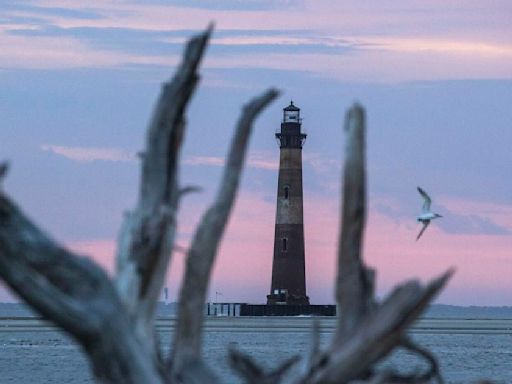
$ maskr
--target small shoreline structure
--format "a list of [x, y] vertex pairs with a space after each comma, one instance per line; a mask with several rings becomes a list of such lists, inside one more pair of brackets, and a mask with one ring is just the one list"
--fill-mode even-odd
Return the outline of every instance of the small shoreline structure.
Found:
[[301, 304], [260, 304], [238, 303], [206, 303], [206, 315], [209, 316], [267, 316], [336, 316], [336, 305], [323, 305]]
[[[427, 308], [419, 319], [420, 320], [461, 321], [512, 321], [512, 306], [467, 306], [440, 304], [433, 304]], [[34, 311], [27, 305], [23, 303], [0, 303], [0, 321], [7, 319], [17, 320], [18, 319], [42, 319], [41, 315]], [[205, 316], [240, 316], [240, 305], [255, 305], [255, 304], [243, 302], [206, 302], [204, 310]], [[171, 319], [177, 317], [177, 303], [162, 301], [158, 303], [156, 314], [156, 319]]]

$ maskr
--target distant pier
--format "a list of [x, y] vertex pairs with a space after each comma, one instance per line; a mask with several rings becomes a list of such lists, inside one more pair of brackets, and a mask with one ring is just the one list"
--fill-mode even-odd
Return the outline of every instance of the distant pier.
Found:
[[336, 305], [331, 305], [289, 304], [284, 305], [280, 304], [259, 304], [237, 303], [206, 303], [206, 315], [209, 316], [270, 316], [336, 316]]

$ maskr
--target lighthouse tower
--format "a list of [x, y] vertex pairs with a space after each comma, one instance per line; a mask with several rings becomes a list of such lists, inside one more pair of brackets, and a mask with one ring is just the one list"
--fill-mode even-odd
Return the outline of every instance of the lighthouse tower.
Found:
[[280, 148], [280, 160], [278, 184], [274, 247], [271, 289], [270, 293], [267, 297], [267, 304], [284, 304], [309, 305], [309, 299], [306, 294], [305, 273], [305, 259], [303, 211], [302, 164], [302, 148], [307, 135], [301, 131], [301, 124], [300, 109], [294, 105], [292, 100], [289, 106], [283, 109], [283, 119], [280, 132], [276, 133]]

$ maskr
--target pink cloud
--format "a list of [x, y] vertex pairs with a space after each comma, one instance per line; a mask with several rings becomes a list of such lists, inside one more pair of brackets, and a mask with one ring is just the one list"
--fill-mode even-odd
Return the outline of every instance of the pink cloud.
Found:
[[72, 147], [53, 145], [41, 145], [41, 150], [48, 151], [75, 161], [82, 162], [90, 162], [99, 160], [104, 161], [124, 162], [135, 161], [136, 159], [135, 154], [125, 150], [117, 148], [105, 148], [83, 147]]
[[[395, 282], [414, 277], [424, 280], [434, 277], [453, 265], [457, 271], [446, 289], [440, 296], [440, 302], [469, 305], [508, 305], [507, 294], [512, 288], [509, 277], [512, 272], [512, 265], [509, 261], [509, 250], [512, 246], [512, 238], [508, 236], [476, 235], [458, 235], [441, 232], [433, 222], [419, 242], [415, 242], [415, 238], [419, 228], [413, 220], [408, 224], [400, 224], [374, 211], [370, 216], [365, 245], [365, 257], [369, 264], [376, 267], [378, 271], [379, 292], [386, 292]], [[491, 291], [500, 292], [494, 296]]]
[[[143, 55], [136, 52], [120, 51], [99, 49], [80, 39], [62, 36], [55, 37], [39, 36], [26, 36], [7, 33], [10, 29], [14, 29], [15, 25], [0, 28], [0, 44], [3, 48], [0, 52], [0, 64], [3, 68], [54, 69], [79, 68], [95, 68], [116, 67], [129, 64], [145, 64], [171, 66], [177, 65], [180, 56], [174, 55], [157, 55], [153, 56]], [[39, 29], [35, 27], [29, 29]]]
[[[79, 18], [28, 11], [10, 12], [16, 16], [35, 17], [60, 28], [119, 28], [146, 31], [202, 30], [210, 21], [215, 20], [220, 30], [289, 31], [288, 34], [251, 36], [243, 33], [238, 36], [214, 36], [213, 44], [250, 46], [265, 44], [296, 47], [319, 46], [338, 48], [351, 47], [355, 50], [335, 50], [312, 53], [310, 49], [297, 52], [278, 51], [265, 54], [233, 53], [221, 56], [212, 54], [205, 59], [206, 68], [260, 68], [310, 72], [318, 75], [341, 80], [383, 82], [422, 80], [490, 78], [511, 78], [512, 43], [506, 32], [511, 28], [500, 7], [486, 7], [473, 3], [466, 5], [463, 19], [460, 12], [444, 5], [428, 6], [419, 2], [409, 3], [397, 2], [395, 6], [369, 7], [354, 3], [304, 2], [302, 6], [284, 7], [271, 10], [219, 10], [118, 2], [114, 1], [74, 2], [51, 0], [37, 2], [38, 7], [54, 7], [76, 10], [90, 10], [101, 16], [96, 18]], [[107, 51], [95, 48], [77, 38], [33, 36], [28, 37], [0, 33], [0, 42], [5, 48], [0, 55], [0, 63], [5, 67], [52, 68], [114, 66], [130, 64], [176, 65], [178, 58], [161, 55], [148, 56], [133, 52]], [[432, 20], [440, 20], [451, 26], [449, 33], [443, 28], [435, 29]], [[181, 44], [183, 39], [179, 37], [167, 41]], [[4, 32], [16, 26], [7, 24]], [[481, 26], [473, 29], [473, 24]]]
[[[250, 153], [247, 160], [247, 166], [253, 168], [275, 171], [279, 170], [279, 159], [274, 152], [256, 151]], [[339, 173], [340, 165], [340, 161], [328, 158], [318, 153], [310, 153], [303, 156], [303, 161], [311, 166], [315, 172], [319, 173], [334, 172]], [[224, 157], [216, 156], [189, 156], [182, 162], [187, 165], [198, 166], [211, 166], [222, 167], [225, 163]]]
[[[215, 37], [211, 40], [213, 45], [239, 46], [266, 45], [285, 46], [314, 46], [355, 48], [362, 51], [367, 50], [388, 51], [418, 53], [428, 52], [432, 54], [440, 54], [480, 56], [508, 58], [512, 57], [512, 48], [511, 44], [485, 42], [460, 39], [416, 37], [403, 37], [392, 35], [378, 37], [363, 35], [330, 34], [326, 35], [301, 37], [277, 35], [260, 35], [256, 36], [244, 35], [225, 37]], [[166, 42], [182, 44], [186, 42], [186, 38], [173, 37], [162, 40]]]
[[[421, 80], [500, 78], [512, 78], [512, 71], [508, 64], [512, 56], [494, 56], [463, 54], [456, 52], [448, 52], [420, 50], [415, 52], [386, 50], [366, 50], [362, 49], [347, 53], [288, 53], [246, 54], [227, 54], [221, 57], [212, 57], [205, 62], [208, 68], [261, 68], [309, 72], [316, 75], [341, 81], [352, 81], [386, 83]], [[376, 61], [379, 65], [375, 66]]]
[[340, 174], [341, 170], [341, 159], [334, 159], [330, 157], [324, 155], [320, 153], [314, 153], [310, 152], [303, 155], [303, 161], [311, 166], [317, 173], [321, 173]]
[[[270, 10], [219, 10], [196, 7], [181, 7], [159, 4], [141, 4], [132, 2], [104, 1], [70, 2], [63, 0], [40, 0], [36, 2], [39, 7], [44, 7], [80, 10], [90, 10], [102, 16], [91, 20], [26, 12], [27, 16], [45, 17], [48, 21], [64, 28], [80, 27], [125, 28], [166, 31], [171, 30], [201, 29], [211, 21], [215, 21], [219, 28], [231, 30], [307, 30], [324, 31], [329, 30], [346, 33], [368, 30], [371, 35], [380, 35], [383, 31], [400, 29], [402, 34], [419, 35], [419, 31], [429, 31], [425, 35], [441, 36], [448, 33], [452, 36], [459, 37], [493, 39], [502, 38], [510, 41], [502, 31], [511, 29], [507, 18], [509, 7], [503, 3], [486, 4], [479, 2], [468, 2], [454, 6], [444, 2], [398, 1], [391, 3], [369, 5], [347, 1], [311, 0], [291, 4], [281, 3], [279, 7], [274, 7]], [[477, 24], [482, 28], [474, 28]], [[432, 23], [433, 19], [439, 22]]]
[[[413, 217], [409, 223], [397, 222], [372, 209], [369, 216], [364, 245], [364, 258], [367, 264], [377, 269], [377, 293], [382, 296], [396, 284], [412, 278], [427, 281], [452, 266], [456, 267], [456, 273], [438, 300], [443, 303], [469, 305], [507, 305], [512, 287], [510, 280], [512, 266], [510, 262], [511, 236], [474, 235], [457, 235], [444, 233], [433, 223], [418, 243], [415, 238], [419, 228]], [[220, 248], [211, 281], [209, 299], [214, 300], [216, 290], [222, 293], [221, 300], [263, 303], [270, 286], [274, 237], [275, 203], [264, 201], [258, 193], [248, 193], [244, 191], [239, 196]], [[304, 204], [305, 237], [308, 293], [314, 303], [334, 303], [334, 281], [336, 274], [336, 257], [339, 207], [336, 196], [328, 200], [308, 196]], [[104, 239], [67, 243], [68, 247], [77, 253], [90, 256], [111, 274], [114, 270], [115, 240]], [[178, 244], [186, 249], [203, 209], [191, 203], [183, 207], [179, 222]], [[185, 255], [177, 250], [173, 256], [167, 282], [172, 300], [176, 299], [183, 272]]]
[[[247, 160], [247, 166], [253, 168], [263, 169], [268, 170], [278, 170], [278, 159], [272, 159], [273, 155], [269, 155], [264, 153], [257, 152], [259, 153], [251, 153]], [[190, 156], [182, 162], [187, 165], [198, 166], [210, 166], [223, 167], [225, 163], [225, 157], [209, 156]]]
[[[223, 293], [222, 300], [231, 301], [249, 301], [258, 302], [263, 301], [270, 288], [270, 281], [272, 262], [274, 223], [275, 208], [273, 204], [264, 201], [257, 195], [243, 193], [238, 196], [236, 204], [220, 246], [210, 286], [210, 299], [214, 298], [215, 290]], [[184, 255], [175, 255], [173, 265], [169, 278], [172, 295], [177, 294], [178, 284], [182, 277]], [[183, 217], [181, 222], [189, 222], [196, 212], [188, 212], [193, 214], [188, 217]], [[183, 212], [187, 212], [187, 207], [183, 207]]]
[[216, 166], [221, 167], [225, 165], [225, 160], [223, 157], [205, 156], [190, 156], [183, 161], [183, 163], [187, 165], [191, 165], [196, 166], [194, 165]]
[[450, 197], [445, 197], [441, 196], [440, 201], [444, 206], [449, 207], [450, 211], [462, 215], [466, 215], [469, 213], [491, 219], [493, 223], [495, 223], [500, 226], [507, 228], [512, 231], [512, 206], [498, 203], [477, 201], [465, 199], [457, 199]]
[[[220, 247], [210, 286], [210, 297], [216, 290], [223, 292], [223, 300], [231, 300], [235, 301], [246, 300], [263, 300], [270, 286], [270, 278], [272, 258], [275, 208], [273, 204], [266, 203], [257, 196], [240, 196]], [[114, 264], [116, 245], [115, 240], [106, 239], [72, 242], [66, 244], [68, 248], [77, 253], [91, 258], [112, 274], [114, 270]], [[186, 249], [202, 212], [201, 208], [185, 204], [180, 215], [178, 231], [177, 244]], [[185, 254], [180, 251], [175, 251], [172, 256], [171, 267], [168, 274], [167, 281], [171, 300], [176, 300], [184, 269]]]

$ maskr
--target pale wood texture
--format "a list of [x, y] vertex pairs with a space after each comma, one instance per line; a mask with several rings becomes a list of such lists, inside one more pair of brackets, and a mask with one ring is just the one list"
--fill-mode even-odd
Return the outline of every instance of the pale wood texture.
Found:
[[211, 272], [219, 244], [232, 208], [239, 184], [249, 138], [254, 120], [258, 115], [278, 94], [277, 90], [271, 89], [254, 99], [245, 106], [236, 128], [231, 144], [219, 191], [212, 206], [206, 212], [197, 228], [188, 252], [184, 279], [180, 290], [177, 327], [174, 343], [172, 364], [175, 370], [180, 371], [184, 364], [195, 361], [200, 358], [204, 309]]
[[229, 349], [229, 357], [231, 366], [244, 380], [247, 384], [277, 384], [283, 382], [283, 377], [290, 369], [295, 364], [300, 360], [300, 356], [294, 356], [284, 361], [276, 368], [268, 372], [267, 372], [261, 367], [248, 355], [234, 349]]
[[0, 275], [9, 286], [23, 299], [47, 318], [53, 321], [77, 340], [89, 356], [94, 373], [99, 382], [110, 383], [161, 383], [160, 376], [155, 370], [155, 363], [148, 345], [134, 335], [129, 317], [119, 297], [113, 284], [103, 270], [89, 259], [75, 255], [58, 245], [29, 220], [10, 200], [4, 193], [0, 190]]
[[[347, 112], [345, 124], [346, 137], [345, 161], [343, 173], [341, 225], [338, 249], [338, 272], [336, 290], [339, 314], [336, 333], [328, 350], [322, 353], [311, 367], [302, 382], [307, 383], [343, 383], [358, 380], [373, 380], [379, 373], [373, 372], [374, 365], [388, 355], [393, 349], [405, 344], [409, 347], [413, 344], [406, 344], [407, 337], [406, 330], [421, 313], [445, 284], [454, 271], [450, 270], [424, 287], [414, 280], [397, 287], [382, 303], [377, 303], [374, 294], [374, 272], [364, 265], [361, 252], [366, 215], [366, 185], [365, 142], [366, 130], [364, 109], [356, 104]], [[413, 382], [411, 378], [403, 378], [405, 382]]]
[[207, 45], [211, 32], [211, 27], [207, 31], [195, 37], [188, 43], [182, 62], [171, 81], [164, 84], [155, 108], [147, 133], [145, 151], [141, 154], [142, 164], [139, 198], [135, 211], [126, 214], [119, 236], [117, 258], [117, 288], [136, 324], [136, 329], [140, 337], [149, 341], [154, 339], [154, 320], [156, 304], [163, 286], [171, 255], [176, 231], [176, 219], [181, 192], [178, 183], [178, 172], [179, 156], [186, 125], [185, 120], [185, 111], [198, 82], [198, 67]]
[[338, 264], [336, 294], [338, 314], [338, 325], [336, 339], [341, 342], [352, 330], [372, 309], [374, 273], [364, 265], [361, 254], [366, 216], [366, 173], [365, 142], [366, 131], [365, 122], [365, 111], [360, 105], [356, 105], [347, 112], [344, 128], [346, 132], [345, 162], [343, 174], [342, 193], [343, 205], [342, 203], [341, 224], [338, 248]]

